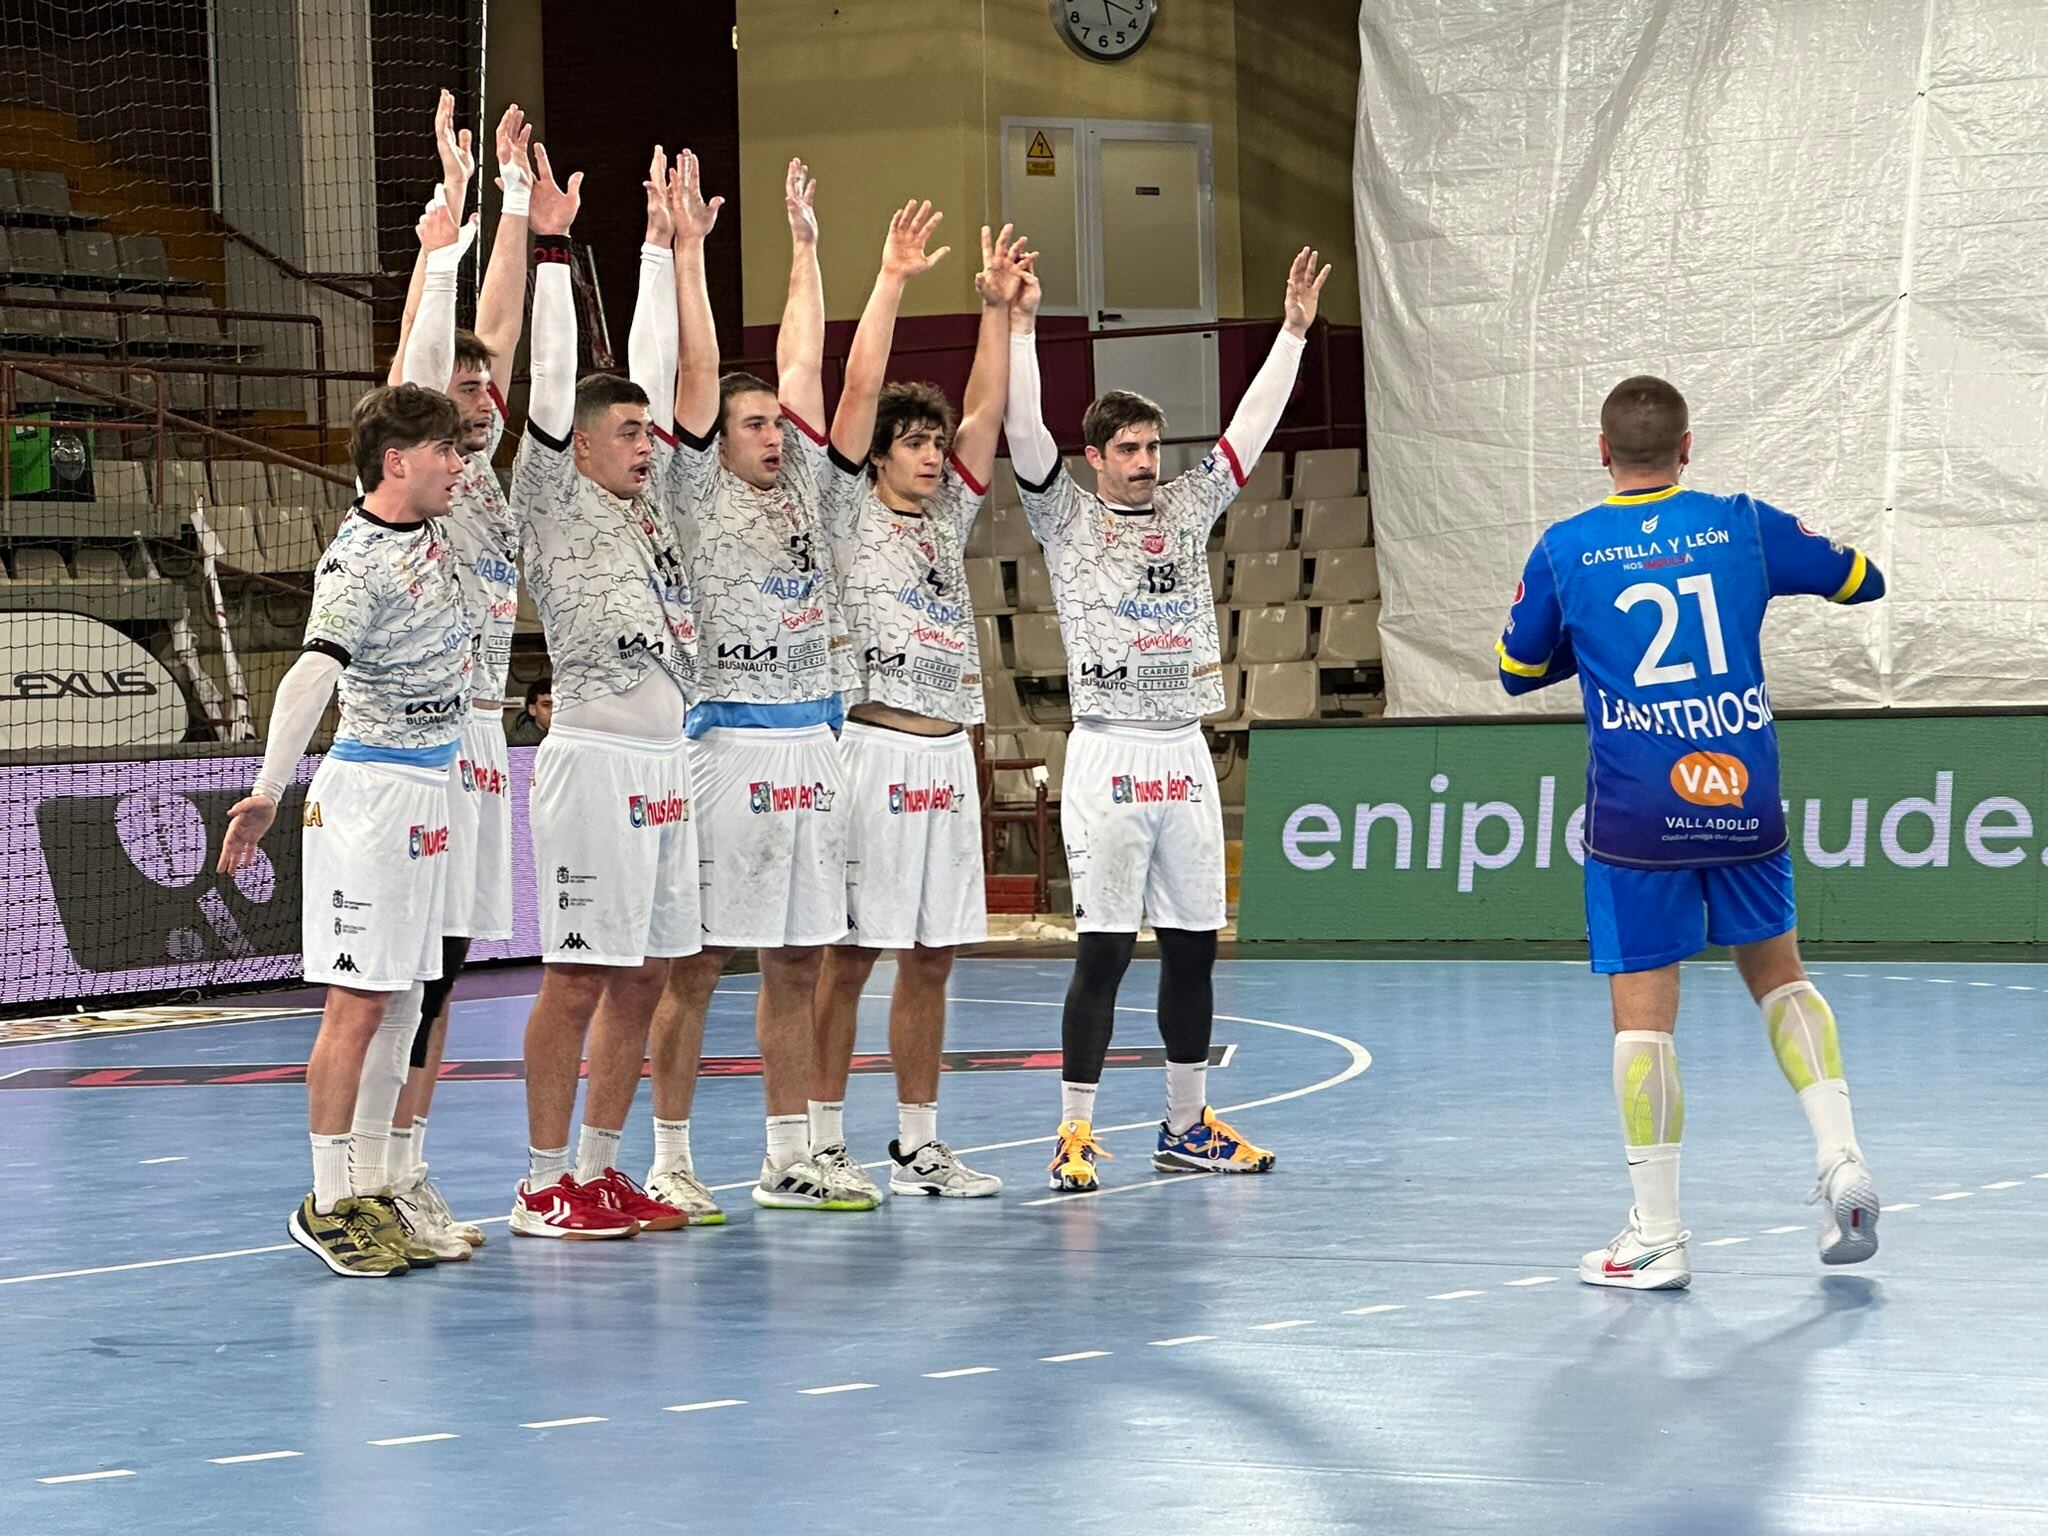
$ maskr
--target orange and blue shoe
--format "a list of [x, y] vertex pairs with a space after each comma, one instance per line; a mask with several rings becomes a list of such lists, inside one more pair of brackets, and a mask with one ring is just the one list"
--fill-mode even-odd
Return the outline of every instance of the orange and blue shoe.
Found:
[[1067, 1192], [1092, 1192], [1098, 1188], [1095, 1164], [1098, 1157], [1111, 1160], [1114, 1156], [1098, 1144], [1093, 1135], [1091, 1125], [1088, 1121], [1070, 1120], [1058, 1127], [1056, 1155], [1049, 1165], [1049, 1189]]
[[1153, 1165], [1161, 1171], [1196, 1171], [1241, 1174], [1271, 1172], [1276, 1162], [1275, 1154], [1250, 1143], [1216, 1115], [1212, 1108], [1204, 1106], [1200, 1119], [1182, 1133], [1175, 1133], [1162, 1121]]

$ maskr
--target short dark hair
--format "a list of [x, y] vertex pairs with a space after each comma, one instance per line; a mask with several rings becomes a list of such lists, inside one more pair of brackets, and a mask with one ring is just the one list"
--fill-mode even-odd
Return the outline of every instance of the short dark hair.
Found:
[[765, 393], [772, 397], [777, 395], [776, 387], [755, 375], [744, 371], [731, 371], [719, 378], [719, 415], [717, 431], [721, 433], [726, 429], [728, 411], [731, 400], [737, 396], [749, 393]]
[[629, 379], [618, 374], [600, 372], [584, 375], [577, 383], [575, 396], [574, 425], [578, 430], [589, 431], [604, 414], [616, 405], [635, 405], [647, 407], [650, 403], [643, 389]]
[[350, 451], [358, 482], [364, 494], [376, 490], [384, 477], [383, 458], [389, 449], [407, 450], [428, 442], [445, 441], [452, 444], [459, 433], [460, 417], [453, 401], [442, 392], [413, 384], [374, 387], [359, 400], [352, 414]]
[[896, 440], [914, 430], [929, 427], [941, 437], [943, 447], [950, 448], [958, 420], [945, 394], [935, 383], [919, 382], [889, 382], [880, 390], [867, 468], [872, 476], [875, 459], [885, 458]]
[[457, 372], [468, 367], [487, 372], [494, 362], [491, 350], [474, 331], [464, 328], [457, 328], [454, 333], [454, 367]]
[[1635, 376], [1622, 381], [1607, 396], [1601, 411], [1601, 428], [1612, 461], [1623, 466], [1643, 468], [1675, 464], [1679, 457], [1682, 440], [1689, 429], [1689, 410], [1684, 397], [1672, 384], [1653, 376]]
[[1164, 431], [1167, 422], [1163, 409], [1154, 401], [1133, 391], [1112, 390], [1091, 403], [1084, 414], [1082, 425], [1084, 444], [1101, 452], [1119, 432], [1127, 428], [1150, 425]]
[[531, 682], [526, 690], [525, 701], [526, 706], [529, 710], [543, 696], [552, 694], [552, 675], [545, 675]]

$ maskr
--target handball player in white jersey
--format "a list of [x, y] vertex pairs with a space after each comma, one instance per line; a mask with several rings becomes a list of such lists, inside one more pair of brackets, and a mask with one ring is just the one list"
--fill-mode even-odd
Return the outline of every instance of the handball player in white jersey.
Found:
[[1275, 1159], [1224, 1124], [1205, 1101], [1216, 935], [1226, 921], [1223, 818], [1214, 771], [1200, 722], [1224, 704], [1206, 550], [1212, 527], [1239, 492], [1286, 406], [1328, 269], [1304, 248], [1287, 275], [1284, 326], [1225, 432], [1200, 465], [1162, 485], [1157, 483], [1163, 414], [1152, 400], [1112, 390], [1089, 405], [1082, 424], [1093, 486], [1075, 484], [1042, 420], [1034, 337], [1039, 290], [1030, 277], [1012, 313], [1012, 360], [1005, 424], [1029, 525], [1044, 549], [1068, 664], [1074, 724], [1065, 765], [1060, 811], [1078, 930], [1077, 959], [1063, 1015], [1062, 1116], [1049, 1184], [1065, 1191], [1096, 1188], [1094, 1102], [1112, 1029], [1115, 1000], [1142, 922], [1150, 920], [1161, 951], [1158, 1023], [1167, 1052], [1167, 1109], [1153, 1162], [1160, 1168], [1266, 1173]]
[[956, 947], [987, 938], [978, 782], [970, 729], [984, 718], [976, 631], [967, 588], [963, 549], [985, 499], [1001, 428], [1008, 361], [1008, 307], [1019, 291], [1024, 242], [981, 230], [984, 265], [974, 280], [983, 306], [977, 348], [960, 421], [936, 384], [882, 382], [903, 287], [932, 264], [922, 253], [938, 216], [912, 203], [892, 218], [882, 269], [855, 335], [832, 431], [835, 442], [868, 438], [865, 472], [857, 481], [837, 480], [824, 506], [857, 667], [841, 744], [848, 796], [847, 936], [826, 954], [817, 996], [810, 1110], [811, 1157], [846, 1180], [868, 1180], [848, 1151], [842, 1119], [862, 989], [885, 950], [897, 963], [888, 1037], [898, 1088], [898, 1134], [889, 1146], [892, 1193], [955, 1197], [994, 1196], [1002, 1181], [963, 1165], [938, 1134], [937, 1116], [948, 980]]
[[471, 639], [452, 549], [438, 522], [463, 471], [457, 410], [444, 394], [404, 385], [371, 390], [354, 411], [350, 448], [362, 494], [318, 564], [303, 653], [281, 682], [273, 707], [266, 750], [252, 793], [233, 807], [218, 867], [229, 875], [250, 867], [338, 682], [343, 710], [336, 738], [308, 787], [302, 815], [302, 940], [306, 981], [329, 987], [321, 1023], [306, 1070], [314, 1177], [312, 1191], [289, 1217], [288, 1235], [342, 1277], [387, 1277], [436, 1259], [404, 1225], [383, 1184], [382, 1147], [393, 1100], [382, 1102], [375, 1159], [351, 1159], [352, 1132], [365, 1057], [373, 1050], [403, 1050], [417, 1024], [421, 986], [438, 974], [449, 829], [447, 783], [470, 693]]
[[695, 163], [687, 154], [676, 216], [680, 354], [673, 475], [690, 534], [692, 587], [699, 611], [697, 694], [688, 725], [698, 797], [704, 952], [675, 967], [653, 1031], [657, 1154], [649, 1184], [688, 1167], [688, 1120], [709, 997], [734, 948], [757, 949], [761, 973], [757, 1026], [767, 1104], [767, 1150], [753, 1199], [765, 1208], [871, 1209], [872, 1186], [833, 1179], [810, 1158], [807, 1114], [813, 1001], [823, 949], [846, 933], [844, 783], [835, 732], [843, 721], [842, 695], [854, 681], [820, 506], [835, 481], [857, 481], [867, 442], [829, 442], [824, 432], [822, 369], [824, 313], [812, 185], [801, 162], [791, 162], [784, 196], [794, 247], [788, 296], [777, 342], [778, 386], [741, 373], [721, 378], [703, 263], [703, 242], [717, 211], [697, 192]]
[[[650, 1018], [673, 957], [694, 954], [701, 942], [692, 784], [682, 736], [697, 635], [688, 577], [663, 471], [669, 447], [647, 404], [673, 399], [674, 283], [665, 159], [658, 148], [646, 183], [647, 227], [629, 349], [630, 379], [603, 373], [576, 379], [577, 333], [568, 233], [579, 206], [581, 176], [559, 191], [539, 145], [529, 219], [536, 242], [528, 425], [514, 465], [512, 496], [553, 669], [555, 723], [536, 755], [531, 797], [544, 974], [525, 1034], [530, 1170], [516, 1193], [510, 1228], [516, 1235], [559, 1238], [621, 1237], [685, 1225], [686, 1209], [651, 1198], [615, 1166], [619, 1138], [641, 1076]], [[572, 1167], [568, 1137], [586, 1035], [591, 1059], [582, 1128]]]

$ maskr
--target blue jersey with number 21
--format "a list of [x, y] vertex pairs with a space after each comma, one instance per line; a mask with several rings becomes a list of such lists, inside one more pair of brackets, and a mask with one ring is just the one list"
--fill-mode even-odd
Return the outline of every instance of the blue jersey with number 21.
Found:
[[1546, 530], [1528, 559], [1498, 651], [1502, 686], [1516, 695], [1578, 675], [1590, 738], [1585, 835], [1587, 854], [1610, 864], [1648, 868], [1730, 864], [1770, 857], [1786, 844], [1774, 726], [1761, 658], [1761, 630], [1766, 606], [1774, 595], [1811, 594], [1856, 604], [1883, 596], [1883, 576], [1862, 553], [1815, 534], [1790, 515], [1747, 495], [1718, 496], [1674, 486], [1618, 495]]

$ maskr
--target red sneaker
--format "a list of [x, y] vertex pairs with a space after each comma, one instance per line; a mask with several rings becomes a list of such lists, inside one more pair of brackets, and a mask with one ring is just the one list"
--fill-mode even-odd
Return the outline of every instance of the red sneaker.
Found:
[[639, 1229], [638, 1222], [595, 1197], [587, 1187], [578, 1185], [571, 1174], [563, 1174], [557, 1181], [533, 1191], [524, 1180], [518, 1185], [509, 1225], [514, 1235], [580, 1240], [595, 1240], [632, 1237]]
[[680, 1229], [687, 1224], [687, 1213], [682, 1209], [651, 1197], [639, 1183], [615, 1168], [607, 1167], [601, 1176], [581, 1186], [583, 1193], [624, 1217], [636, 1221], [643, 1230], [668, 1231]]

